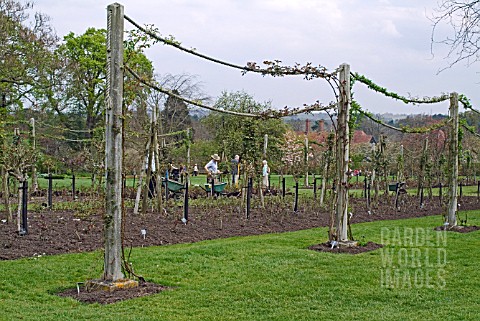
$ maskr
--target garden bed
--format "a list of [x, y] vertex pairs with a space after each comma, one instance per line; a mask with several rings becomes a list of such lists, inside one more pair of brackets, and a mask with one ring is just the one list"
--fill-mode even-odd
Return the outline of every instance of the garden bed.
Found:
[[[252, 208], [250, 218], [246, 220], [244, 210], [239, 206], [229, 206], [228, 202], [212, 200], [208, 207], [191, 207], [187, 224], [183, 224], [181, 220], [182, 209], [177, 206], [168, 208], [162, 213], [148, 212], [144, 215], [133, 215], [132, 209], [127, 209], [125, 221], [125, 247], [131, 247], [187, 243], [220, 238], [292, 231], [317, 227], [328, 226], [330, 214], [327, 209], [317, 206], [312, 199], [308, 205], [300, 204], [298, 212], [294, 213], [290, 203], [277, 202], [273, 205], [267, 205], [265, 209]], [[94, 213], [79, 215], [78, 211], [68, 210], [28, 212], [28, 234], [24, 236], [17, 235], [16, 224], [0, 223], [0, 260], [8, 260], [29, 257], [98, 250], [103, 247], [103, 220], [100, 209]], [[416, 198], [410, 197], [400, 211], [393, 209], [390, 198], [373, 206], [369, 214], [363, 199], [351, 199], [352, 214], [351, 223], [367, 222], [377, 220], [398, 219], [441, 214], [445, 212], [436, 201], [426, 202], [423, 208], [419, 210]], [[480, 209], [480, 204], [476, 197], [463, 197], [461, 210]], [[141, 232], [142, 228], [147, 231], [144, 237]], [[320, 239], [327, 239], [326, 232]], [[89, 200], [78, 200], [84, 203]]]

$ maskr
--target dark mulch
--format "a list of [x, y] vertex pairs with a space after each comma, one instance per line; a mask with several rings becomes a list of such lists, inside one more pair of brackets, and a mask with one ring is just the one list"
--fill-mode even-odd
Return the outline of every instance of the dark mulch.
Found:
[[434, 228], [434, 230], [439, 231], [444, 231], [444, 230], [453, 232], [464, 233], [468, 233], [480, 230], [480, 227], [478, 226], [454, 226], [453, 228], [449, 228], [445, 226], [441, 226]]
[[170, 288], [153, 283], [147, 282], [143, 282], [136, 287], [125, 289], [119, 289], [110, 292], [106, 291], [94, 291], [88, 292], [82, 286], [79, 293], [77, 288], [69, 289], [56, 294], [62, 297], [70, 297], [84, 303], [89, 303], [110, 304], [125, 300], [155, 294], [170, 289]]
[[[132, 210], [127, 210], [125, 221], [125, 246], [142, 247], [146, 246], [185, 243], [236, 236], [254, 235], [292, 231], [324, 226], [328, 226], [330, 214], [327, 209], [322, 209], [317, 206], [304, 206], [300, 203], [298, 212], [294, 213], [290, 204], [273, 208], [252, 208], [250, 218], [246, 220], [243, 208], [222, 205], [217, 208], [190, 208], [189, 222], [185, 225], [180, 220], [183, 210], [179, 207], [167, 208], [166, 212], [160, 213], [148, 212], [144, 215], [133, 215]], [[28, 212], [28, 234], [23, 236], [18, 235], [15, 223], [0, 223], [0, 260], [7, 260], [45, 255], [91, 251], [103, 248], [103, 225], [102, 210], [87, 216], [81, 216], [73, 211], [52, 211], [46, 210], [39, 212]], [[418, 198], [409, 197], [400, 211], [393, 209], [392, 204], [393, 198], [383, 199], [372, 207], [369, 215], [363, 199], [350, 199], [354, 214], [350, 221], [352, 224], [371, 221], [409, 218], [441, 214], [445, 212], [436, 200], [427, 201], [423, 209], [418, 209]], [[476, 197], [462, 197], [462, 209], [480, 209], [480, 204]], [[148, 230], [145, 239], [141, 233], [142, 229]], [[82, 199], [78, 202], [88, 202], [88, 199]]]
[[309, 249], [321, 252], [325, 252], [341, 254], [357, 254], [372, 251], [383, 247], [384, 245], [372, 242], [368, 242], [364, 244], [356, 246], [346, 246], [332, 247], [330, 243], [327, 242], [319, 244], [310, 246]]

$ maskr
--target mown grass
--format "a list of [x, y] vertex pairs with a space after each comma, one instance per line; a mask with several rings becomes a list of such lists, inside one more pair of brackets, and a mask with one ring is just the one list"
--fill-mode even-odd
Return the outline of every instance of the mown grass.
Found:
[[[70, 190], [72, 186], [72, 178], [66, 175], [64, 179], [56, 179], [52, 180], [52, 184], [53, 190], [60, 190], [65, 189]], [[81, 190], [87, 190], [91, 189], [92, 183], [90, 177], [76, 177], [76, 189]], [[313, 175], [309, 176], [310, 185], [310, 189], [304, 189], [304, 178], [299, 178], [299, 193], [303, 195], [313, 195]], [[196, 176], [190, 176], [190, 181], [192, 185], [198, 185], [203, 187], [206, 182], [206, 175], [200, 175]], [[476, 196], [478, 188], [475, 184], [468, 186], [463, 186], [462, 189], [463, 195], [468, 196]], [[276, 174], [270, 176], [270, 182], [272, 187], [279, 189], [282, 187], [280, 175], [274, 175]], [[289, 191], [294, 191], [295, 182], [292, 175], [285, 175], [286, 187]], [[38, 181], [40, 189], [48, 189], [48, 180], [39, 176]], [[128, 176], [126, 180], [126, 187], [132, 187], [138, 183], [138, 176], [134, 181], [132, 176]], [[364, 176], [350, 178], [351, 183], [358, 183], [361, 187], [363, 184]], [[352, 189], [349, 191], [359, 197], [361, 197], [362, 193], [362, 189]], [[417, 194], [417, 188], [410, 188], [408, 190], [409, 194]], [[439, 188], [432, 188], [433, 196], [438, 196], [439, 192]], [[317, 188], [320, 189], [320, 179], [317, 182]], [[423, 195], [427, 196], [428, 192], [426, 188]], [[382, 182], [382, 189], [380, 193], [384, 194]], [[373, 194], [373, 189], [371, 193]]]
[[[479, 277], [480, 258], [478, 254], [480, 231], [467, 234], [448, 233], [446, 244], [441, 244], [447, 255], [446, 265], [413, 267], [405, 266], [402, 271], [409, 271], [413, 275], [416, 270], [444, 270], [444, 287], [439, 286], [436, 278], [428, 288], [425, 281], [420, 285], [386, 287], [381, 285], [381, 273], [391, 266], [382, 264], [386, 248], [397, 251], [411, 247], [403, 237], [395, 244], [375, 251], [353, 256], [314, 252], [306, 247], [325, 241], [326, 229], [319, 228], [295, 232], [207, 241], [191, 244], [133, 249], [133, 267], [149, 280], [173, 288], [158, 294], [105, 306], [83, 304], [69, 298], [57, 297], [54, 293], [90, 278], [96, 278], [101, 275], [103, 260], [102, 252], [41, 257], [0, 262], [2, 277], [0, 281], [0, 319], [55, 320], [305, 320], [478, 320], [480, 316]], [[386, 221], [358, 224], [352, 227], [355, 237], [378, 242], [396, 241], [391, 237], [382, 236], [382, 231], [403, 231], [408, 228], [434, 234], [432, 227], [440, 225], [443, 218], [438, 216], [404, 220]], [[413, 247], [422, 250], [421, 262], [428, 258], [434, 263], [435, 255], [426, 253], [425, 248], [434, 251], [439, 245], [424, 245], [416, 241]], [[471, 211], [468, 223], [480, 225], [480, 211]]]

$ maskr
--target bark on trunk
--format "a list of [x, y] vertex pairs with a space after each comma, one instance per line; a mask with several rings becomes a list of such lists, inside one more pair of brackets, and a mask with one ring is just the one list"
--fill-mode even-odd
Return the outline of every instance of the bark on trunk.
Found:
[[349, 146], [349, 109], [351, 100], [350, 95], [350, 66], [346, 64], [342, 64], [340, 68], [340, 97], [338, 107], [337, 130], [337, 150], [336, 157], [337, 161], [336, 172], [336, 189], [337, 195], [336, 200], [335, 219], [336, 237], [337, 241], [348, 241], [347, 229], [348, 223], [347, 219], [348, 201], [348, 178]]
[[450, 110], [451, 126], [449, 142], [448, 169], [449, 167], [449, 202], [448, 206], [447, 219], [448, 227], [450, 228], [457, 225], [456, 213], [457, 211], [457, 197], [458, 175], [458, 125], [459, 127], [458, 118], [458, 94], [453, 92], [450, 96]]
[[12, 222], [13, 220], [13, 215], [10, 202], [10, 192], [8, 183], [9, 175], [7, 171], [6, 171], [4, 167], [2, 167], [2, 178], [3, 184], [2, 188], [3, 192], [4, 204], [6, 212], [6, 218], [8, 222]]

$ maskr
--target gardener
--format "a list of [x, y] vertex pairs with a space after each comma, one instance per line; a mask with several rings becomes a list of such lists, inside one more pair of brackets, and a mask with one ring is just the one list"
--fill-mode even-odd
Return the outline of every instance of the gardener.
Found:
[[212, 156], [211, 154], [211, 159], [204, 167], [207, 172], [207, 181], [210, 181], [215, 178], [215, 175], [220, 173], [218, 170], [218, 162], [220, 159], [221, 158], [217, 155], [219, 154], [213, 154]]
[[240, 159], [239, 155], [235, 155], [234, 159], [231, 160], [232, 166], [231, 170], [232, 178], [232, 184], [237, 184], [238, 186], [239, 170], [239, 159]]
[[262, 185], [267, 189], [269, 188], [269, 181], [268, 177], [270, 172], [270, 169], [266, 160], [263, 160], [262, 177], [263, 177], [262, 181]]

